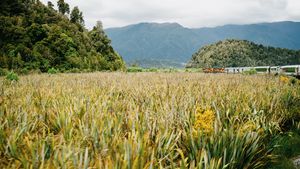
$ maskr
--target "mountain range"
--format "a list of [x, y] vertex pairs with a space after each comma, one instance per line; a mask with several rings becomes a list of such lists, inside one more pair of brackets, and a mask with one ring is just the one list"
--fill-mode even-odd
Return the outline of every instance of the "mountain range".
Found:
[[283, 21], [285, 22], [264, 23], [243, 25], [228, 25], [209, 28], [187, 28], [177, 23], [142, 23], [116, 28], [111, 28], [104, 30], [112, 41], [112, 45], [117, 52], [123, 57], [127, 64], [138, 64], [143, 67], [183, 67], [191, 58], [192, 54], [199, 50], [201, 47], [223, 40], [228, 39], [247, 40], [259, 44], [276, 47], [298, 50], [300, 49], [300, 22]]

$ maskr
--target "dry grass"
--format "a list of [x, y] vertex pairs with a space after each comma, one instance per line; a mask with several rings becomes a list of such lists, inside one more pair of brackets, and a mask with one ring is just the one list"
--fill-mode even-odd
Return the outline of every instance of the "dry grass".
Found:
[[[270, 149], [266, 149], [266, 141], [270, 135], [275, 135], [286, 128], [288, 123], [299, 115], [298, 106], [300, 94], [299, 86], [293, 86], [280, 82], [279, 77], [267, 76], [221, 75], [217, 74], [185, 73], [139, 73], [135, 74], [119, 73], [93, 73], [85, 74], [30, 75], [21, 77], [19, 82], [10, 83], [3, 79], [0, 80], [0, 168], [139, 168], [220, 168], [224, 167], [231, 168], [261, 168], [270, 162], [273, 158]], [[194, 130], [195, 114], [198, 107], [211, 110], [215, 113], [214, 130], [213, 134], [204, 134], [200, 129]]]

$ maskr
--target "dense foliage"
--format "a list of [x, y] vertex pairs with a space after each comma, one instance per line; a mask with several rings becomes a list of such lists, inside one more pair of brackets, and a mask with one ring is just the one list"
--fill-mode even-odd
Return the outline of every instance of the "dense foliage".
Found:
[[300, 64], [300, 51], [291, 50], [282, 48], [268, 47], [244, 40], [226, 40], [224, 41], [220, 41], [214, 44], [206, 46], [202, 48], [197, 52], [193, 55], [191, 60], [186, 67], [231, 67], [252, 66], [283, 65]]
[[57, 1], [58, 11], [53, 8], [55, 6], [49, 1], [47, 6], [36, 0], [1, 0], [0, 9], [0, 68], [19, 70], [39, 70], [46, 73], [52, 67], [62, 71], [74, 69], [101, 70], [115, 70], [123, 68], [124, 64], [122, 59], [113, 49], [108, 38], [105, 34], [99, 22], [90, 32], [84, 26], [83, 14], [77, 6], [73, 8], [69, 17], [70, 9], [69, 5], [62, 0]]

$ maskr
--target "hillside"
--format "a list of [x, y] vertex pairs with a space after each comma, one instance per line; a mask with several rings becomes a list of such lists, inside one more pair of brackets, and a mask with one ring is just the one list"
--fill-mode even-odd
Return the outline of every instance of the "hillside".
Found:
[[193, 55], [191, 61], [187, 65], [187, 67], [229, 67], [252, 66], [280, 65], [300, 64], [300, 51], [292, 50], [281, 48], [269, 47], [261, 45], [256, 44], [252, 42], [244, 40], [224, 40], [201, 48], [200, 50]]
[[114, 70], [121, 69], [124, 65], [122, 58], [115, 52], [111, 46], [110, 41], [103, 30], [100, 22], [89, 32], [84, 26], [84, 20], [82, 12], [76, 7], [70, 9], [68, 4], [62, 0], [58, 0], [58, 10], [54, 9], [54, 5], [49, 1], [47, 6], [38, 1], [26, 0], [18, 0], [14, 1], [6, 0], [2, 0], [0, 6], [0, 68], [19, 70], [39, 70], [44, 72], [53, 67], [62, 71], [75, 69], [98, 70]]
[[202, 28], [194, 29], [186, 28], [176, 23], [166, 23], [162, 24], [154, 23], [142, 23], [119, 28], [112, 28], [105, 30], [107, 34], [112, 40], [112, 45], [123, 57], [127, 63], [140, 63], [140, 65], [153, 66], [161, 65], [166, 66], [182, 66], [189, 61], [191, 55], [196, 52], [199, 48], [209, 44], [215, 43], [222, 40], [229, 39], [249, 40], [259, 44], [270, 46], [292, 49], [300, 49], [300, 22], [278, 22], [276, 23], [268, 23], [244, 25], [228, 25], [212, 28]]
[[196, 36], [194, 33], [178, 24], [174, 23], [157, 24], [155, 23], [140, 23], [142, 24], [133, 25], [126, 27], [122, 28], [110, 29], [105, 30], [108, 35], [112, 40], [112, 44], [117, 51], [123, 56], [125, 61], [129, 63], [133, 63], [137, 62], [143, 66], [147, 65], [158, 66], [167, 66], [170, 62], [174, 66], [180, 66], [181, 62], [186, 61], [186, 58], [192, 54], [191, 48], [195, 48], [196, 42], [190, 39]]

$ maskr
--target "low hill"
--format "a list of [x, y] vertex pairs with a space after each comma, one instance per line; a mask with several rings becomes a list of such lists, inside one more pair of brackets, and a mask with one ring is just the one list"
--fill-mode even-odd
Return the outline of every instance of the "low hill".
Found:
[[196, 52], [199, 48], [222, 40], [231, 39], [248, 40], [258, 44], [291, 49], [296, 50], [300, 50], [300, 22], [293, 22], [288, 21], [284, 22], [265, 23], [244, 25], [228, 25], [210, 28], [199, 28], [193, 29], [184, 27], [176, 23], [164, 23], [160, 24], [156, 23], [142, 23], [119, 28], [114, 28], [106, 29], [105, 31], [112, 40], [112, 45], [123, 57], [127, 63], [138, 63], [142, 66], [155, 66], [159, 65], [168, 66], [182, 66], [189, 61], [191, 55]]
[[115, 70], [120, 69], [125, 65], [122, 59], [113, 49], [108, 38], [104, 32], [101, 23], [97, 23], [95, 27], [89, 32], [84, 26], [84, 21], [82, 13], [77, 6], [70, 10], [69, 5], [62, 0], [58, 0], [58, 9], [54, 9], [54, 5], [49, 1], [47, 6], [37, 0], [1, 0], [0, 5], [0, 68], [18, 70], [23, 69], [30, 70], [34, 70], [38, 69], [44, 72], [53, 67], [62, 70], [78, 69], [99, 70]]
[[266, 46], [256, 44], [252, 42], [244, 40], [224, 40], [201, 48], [200, 50], [193, 55], [191, 61], [187, 65], [187, 67], [229, 67], [252, 66], [280, 65], [300, 64], [300, 51], [286, 49], [282, 48], [278, 48]]

